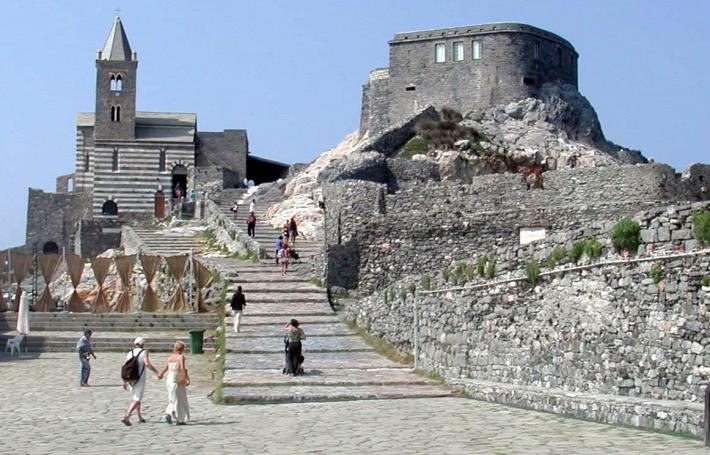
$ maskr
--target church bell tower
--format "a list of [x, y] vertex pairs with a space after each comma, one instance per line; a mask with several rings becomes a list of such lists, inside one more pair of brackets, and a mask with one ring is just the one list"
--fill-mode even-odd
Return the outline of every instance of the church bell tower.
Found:
[[97, 75], [96, 80], [95, 134], [96, 140], [135, 140], [136, 95], [137, 55], [132, 51], [120, 18], [116, 17], [103, 47], [98, 52], [96, 62]]

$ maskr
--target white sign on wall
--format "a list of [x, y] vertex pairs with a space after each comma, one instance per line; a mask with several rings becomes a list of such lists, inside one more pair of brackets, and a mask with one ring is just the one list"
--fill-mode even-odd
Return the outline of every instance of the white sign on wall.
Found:
[[520, 244], [523, 245], [531, 243], [540, 240], [544, 240], [546, 236], [546, 229], [541, 227], [537, 227], [533, 228], [520, 228]]

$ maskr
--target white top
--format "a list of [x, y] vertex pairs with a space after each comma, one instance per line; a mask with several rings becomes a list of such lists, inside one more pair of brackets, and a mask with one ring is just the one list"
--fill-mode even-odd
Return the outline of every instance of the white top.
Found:
[[249, 212], [254, 212], [255, 210], [255, 203], [253, 202], [251, 202], [249, 206]]
[[136, 356], [142, 349], [142, 351], [138, 357], [138, 362], [139, 370], [141, 374], [139, 381], [144, 381], [146, 376], [145, 373], [145, 355], [146, 351], [142, 348], [135, 348], [128, 352], [126, 356], [126, 360], [132, 358], [132, 356]]

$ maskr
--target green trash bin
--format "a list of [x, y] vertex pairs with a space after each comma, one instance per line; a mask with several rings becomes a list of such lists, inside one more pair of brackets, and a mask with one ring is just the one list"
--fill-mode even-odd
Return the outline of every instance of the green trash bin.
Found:
[[199, 354], [203, 353], [203, 337], [205, 330], [189, 330], [190, 337], [191, 353], [194, 354]]

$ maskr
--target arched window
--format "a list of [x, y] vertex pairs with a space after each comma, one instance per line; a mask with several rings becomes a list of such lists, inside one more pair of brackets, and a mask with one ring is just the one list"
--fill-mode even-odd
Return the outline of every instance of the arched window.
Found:
[[112, 74], [110, 76], [110, 90], [115, 92], [117, 83], [116, 76]]
[[106, 200], [108, 201], [105, 201], [102, 207], [102, 215], [113, 216], [117, 216], [118, 214], [118, 209], [117, 205], [114, 201], [110, 200]]
[[122, 91], [122, 77], [120, 74], [116, 76], [115, 90], [118, 91]]
[[118, 171], [119, 169], [119, 154], [118, 149], [113, 149], [112, 160], [112, 171]]
[[48, 241], [43, 245], [42, 250], [43, 254], [59, 254], [59, 247], [56, 242], [52, 241]]
[[89, 153], [85, 151], [84, 156], [84, 160], [83, 164], [84, 172], [88, 172], [90, 167], [89, 157]]
[[111, 121], [114, 122], [120, 122], [120, 106], [112, 106], [111, 109]]

